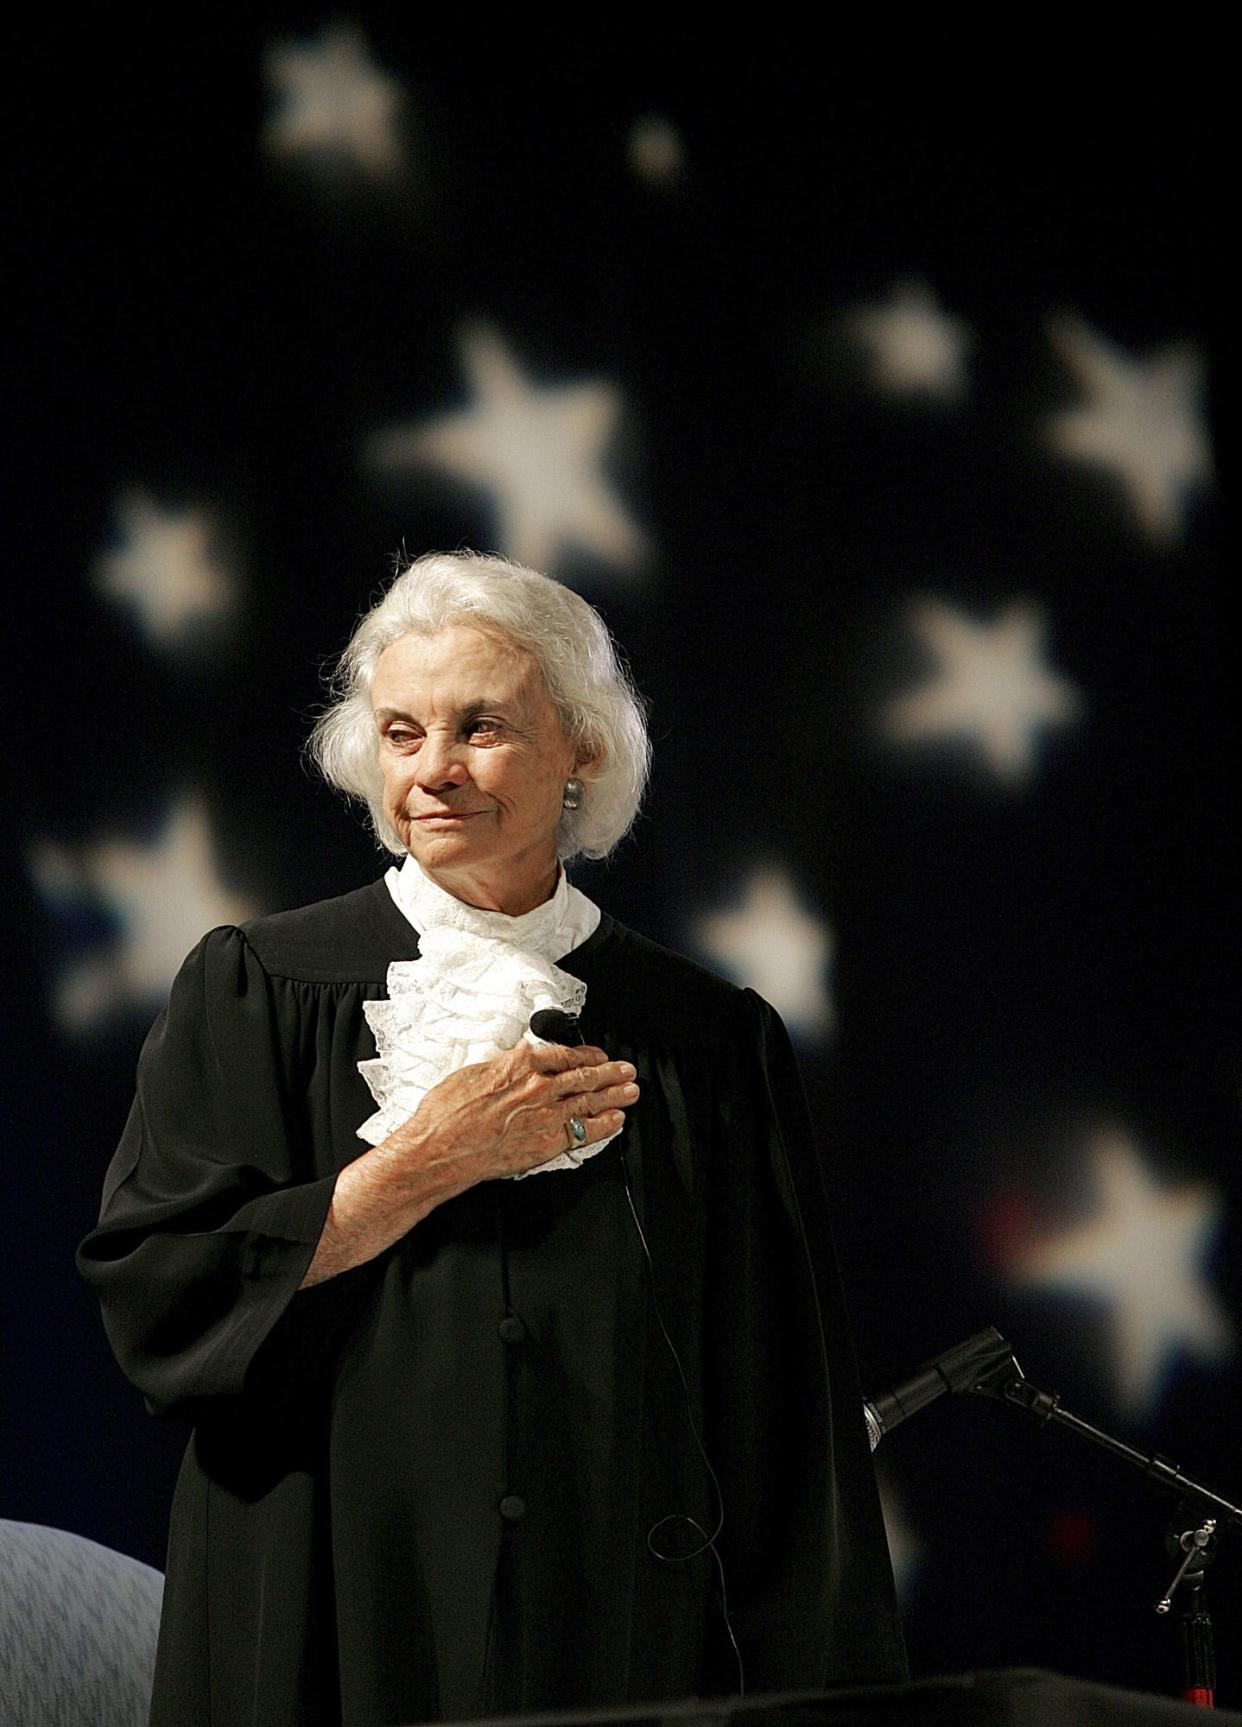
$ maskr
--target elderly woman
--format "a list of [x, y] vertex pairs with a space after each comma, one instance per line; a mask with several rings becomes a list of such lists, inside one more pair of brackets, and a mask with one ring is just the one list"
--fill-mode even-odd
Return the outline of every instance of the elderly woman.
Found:
[[620, 926], [566, 881], [565, 860], [606, 854], [633, 821], [648, 765], [643, 715], [599, 616], [563, 586], [497, 559], [460, 555], [420, 558], [362, 621], [341, 663], [339, 698], [319, 722], [312, 747], [329, 780], [368, 803], [379, 839], [403, 864], [359, 892], [208, 935], [185, 964], [141, 1057], [136, 1102], [106, 1183], [101, 1222], [80, 1250], [122, 1365], [154, 1409], [186, 1414], [194, 1428], [176, 1494], [152, 1721], [182, 1727], [352, 1727], [900, 1677], [904, 1662], [812, 1134], [787, 1037], [768, 1005]]

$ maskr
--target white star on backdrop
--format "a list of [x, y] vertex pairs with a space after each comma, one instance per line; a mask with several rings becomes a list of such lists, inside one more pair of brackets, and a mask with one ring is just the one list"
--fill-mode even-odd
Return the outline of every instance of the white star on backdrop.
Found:
[[1088, 1152], [1097, 1190], [1097, 1206], [1085, 1220], [1017, 1254], [1009, 1269], [1015, 1284], [1068, 1296], [1084, 1296], [1106, 1304], [1111, 1321], [1117, 1403], [1132, 1414], [1153, 1408], [1165, 1373], [1181, 1353], [1210, 1363], [1230, 1352], [1232, 1329], [1214, 1302], [1202, 1266], [1224, 1213], [1220, 1193], [1207, 1185], [1160, 1186], [1149, 1175], [1131, 1138], [1113, 1129], [1096, 1137]]
[[869, 350], [876, 386], [894, 396], [924, 396], [947, 402], [961, 398], [967, 390], [966, 356], [973, 342], [967, 324], [945, 312], [929, 287], [915, 280], [895, 283], [886, 299], [857, 309], [847, 318], [847, 329]]
[[373, 437], [367, 453], [372, 466], [390, 471], [430, 466], [492, 492], [499, 520], [501, 546], [508, 555], [537, 569], [548, 570], [566, 547], [576, 545], [621, 568], [635, 565], [645, 553], [645, 538], [603, 475], [602, 464], [622, 410], [622, 397], [614, 386], [599, 382], [552, 386], [534, 385], [522, 372], [497, 332], [487, 326], [472, 326], [460, 335], [463, 362], [475, 400], [469, 408], [426, 422], [392, 428]]
[[184, 646], [198, 624], [216, 625], [234, 608], [237, 582], [215, 547], [216, 531], [209, 514], [198, 508], [165, 509], [145, 494], [137, 492], [123, 495], [114, 507], [121, 534], [119, 547], [98, 556], [93, 569], [94, 584], [106, 597], [133, 607], [148, 641], [164, 651]]
[[1074, 317], [1053, 322], [1051, 336], [1087, 395], [1079, 406], [1052, 416], [1047, 432], [1053, 448], [1071, 459], [1105, 468], [1120, 482], [1141, 528], [1156, 542], [1173, 542], [1184, 532], [1187, 507], [1193, 494], [1209, 485], [1214, 470], [1211, 446], [1203, 410], [1204, 372], [1202, 357], [1189, 346], [1172, 346], [1141, 360], [1127, 353]]
[[679, 133], [667, 118], [652, 114], [636, 120], [630, 131], [627, 152], [630, 169], [639, 177], [657, 186], [672, 187], [684, 177], [686, 165], [684, 148]]
[[698, 946], [735, 981], [755, 990], [775, 1008], [790, 1029], [806, 1036], [823, 1035], [831, 1029], [833, 1014], [825, 980], [832, 955], [832, 939], [826, 923], [803, 908], [785, 871], [770, 867], [755, 870], [746, 884], [740, 904], [733, 910], [704, 915], [694, 930]]
[[264, 127], [264, 141], [273, 154], [317, 162], [323, 166], [345, 164], [376, 178], [390, 178], [402, 165], [404, 153], [398, 128], [404, 96], [400, 82], [374, 66], [364, 36], [358, 26], [338, 25], [324, 30], [314, 43], [278, 43], [266, 51], [265, 72], [280, 101]]
[[1076, 688], [1045, 665], [1042, 657], [1046, 630], [1041, 612], [1029, 603], [1013, 603], [991, 623], [977, 621], [942, 601], [924, 600], [910, 608], [909, 623], [938, 663], [935, 678], [889, 703], [884, 714], [884, 729], [896, 742], [915, 743], [961, 740], [975, 747], [996, 777], [1015, 784], [1026, 780], [1035, 764], [1039, 737], [1047, 727], [1067, 724], [1080, 714], [1084, 704]]
[[60, 978], [53, 1003], [56, 1016], [67, 1029], [79, 1032], [127, 1007], [161, 1003], [185, 956], [203, 934], [218, 925], [238, 923], [256, 914], [257, 907], [223, 887], [217, 872], [215, 850], [205, 809], [195, 800], [184, 800], [172, 806], [160, 836], [152, 845], [105, 839], [75, 855], [52, 845], [37, 848], [31, 858], [31, 874], [44, 897], [52, 901], [87, 898], [104, 906], [121, 928], [115, 946], [75, 962]]

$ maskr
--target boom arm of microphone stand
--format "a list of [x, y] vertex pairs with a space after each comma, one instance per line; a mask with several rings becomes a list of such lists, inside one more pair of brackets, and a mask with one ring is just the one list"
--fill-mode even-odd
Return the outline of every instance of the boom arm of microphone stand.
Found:
[[1146, 1454], [1061, 1407], [1059, 1396], [1042, 1391], [1026, 1379], [1011, 1350], [1005, 1344], [1006, 1358], [999, 1359], [963, 1388], [995, 1398], [1017, 1408], [1042, 1424], [1053, 1422], [1104, 1449], [1138, 1470], [1146, 1479], [1172, 1493], [1210, 1509], [1231, 1526], [1242, 1528], [1242, 1509], [1184, 1473], [1174, 1464], [1157, 1453]]

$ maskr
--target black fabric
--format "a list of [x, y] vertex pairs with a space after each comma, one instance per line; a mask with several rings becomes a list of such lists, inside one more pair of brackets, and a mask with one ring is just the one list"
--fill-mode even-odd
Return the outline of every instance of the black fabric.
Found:
[[[668, 1565], [647, 1549], [653, 1525], [681, 1513], [712, 1529], [717, 1506], [655, 1305], [673, 1337], [725, 1505], [719, 1551], [750, 1690], [900, 1678], [905, 1666], [819, 1168], [793, 1055], [770, 1007], [609, 920], [560, 964], [589, 985], [583, 1037], [636, 1064], [643, 1094], [619, 1140], [579, 1170], [480, 1185], [439, 1208], [376, 1261], [300, 1293], [339, 1169], [364, 1151], [355, 1129], [374, 1107], [355, 1064], [375, 1054], [362, 1003], [384, 994], [388, 962], [417, 956], [416, 936], [379, 883], [337, 900], [209, 935], [187, 961], [141, 1056], [135, 1105], [107, 1180], [101, 1220], [80, 1251], [121, 1364], [155, 1410], [184, 1413], [195, 1423], [174, 1502], [153, 1723], [220, 1727], [355, 1727], [736, 1690], [712, 1554]], [[649, 1274], [623, 1188], [623, 1157], [653, 1259]], [[666, 1543], [690, 1542], [682, 1522], [663, 1529]]]

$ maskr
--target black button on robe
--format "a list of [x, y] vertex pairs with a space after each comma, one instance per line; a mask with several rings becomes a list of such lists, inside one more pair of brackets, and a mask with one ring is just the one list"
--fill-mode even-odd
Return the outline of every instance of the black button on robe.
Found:
[[[589, 986], [582, 1035], [637, 1067], [643, 1094], [619, 1140], [579, 1169], [483, 1184], [443, 1205], [375, 1261], [301, 1292], [339, 1169], [364, 1151], [355, 1130], [374, 1108], [356, 1063], [376, 1053], [362, 1003], [383, 996], [389, 961], [417, 957], [417, 938], [381, 882], [333, 901], [208, 935], [187, 961], [141, 1055], [135, 1105], [107, 1179], [100, 1222], [79, 1253], [121, 1364], [155, 1410], [184, 1413], [195, 1424], [175, 1496], [153, 1716], [156, 1727], [356, 1727], [667, 1698], [738, 1688], [710, 1553], [673, 1566], [649, 1553], [648, 1531], [678, 1513], [713, 1529], [718, 1511], [654, 1302], [674, 1339], [725, 1507], [719, 1547], [749, 1691], [896, 1679], [904, 1674], [889, 1569], [810, 1125], [787, 1036], [769, 1006], [605, 918], [593, 935], [559, 964]], [[623, 1155], [653, 1259], [649, 1273], [620, 1178]], [[664, 1539], [689, 1546], [684, 1523]]]

